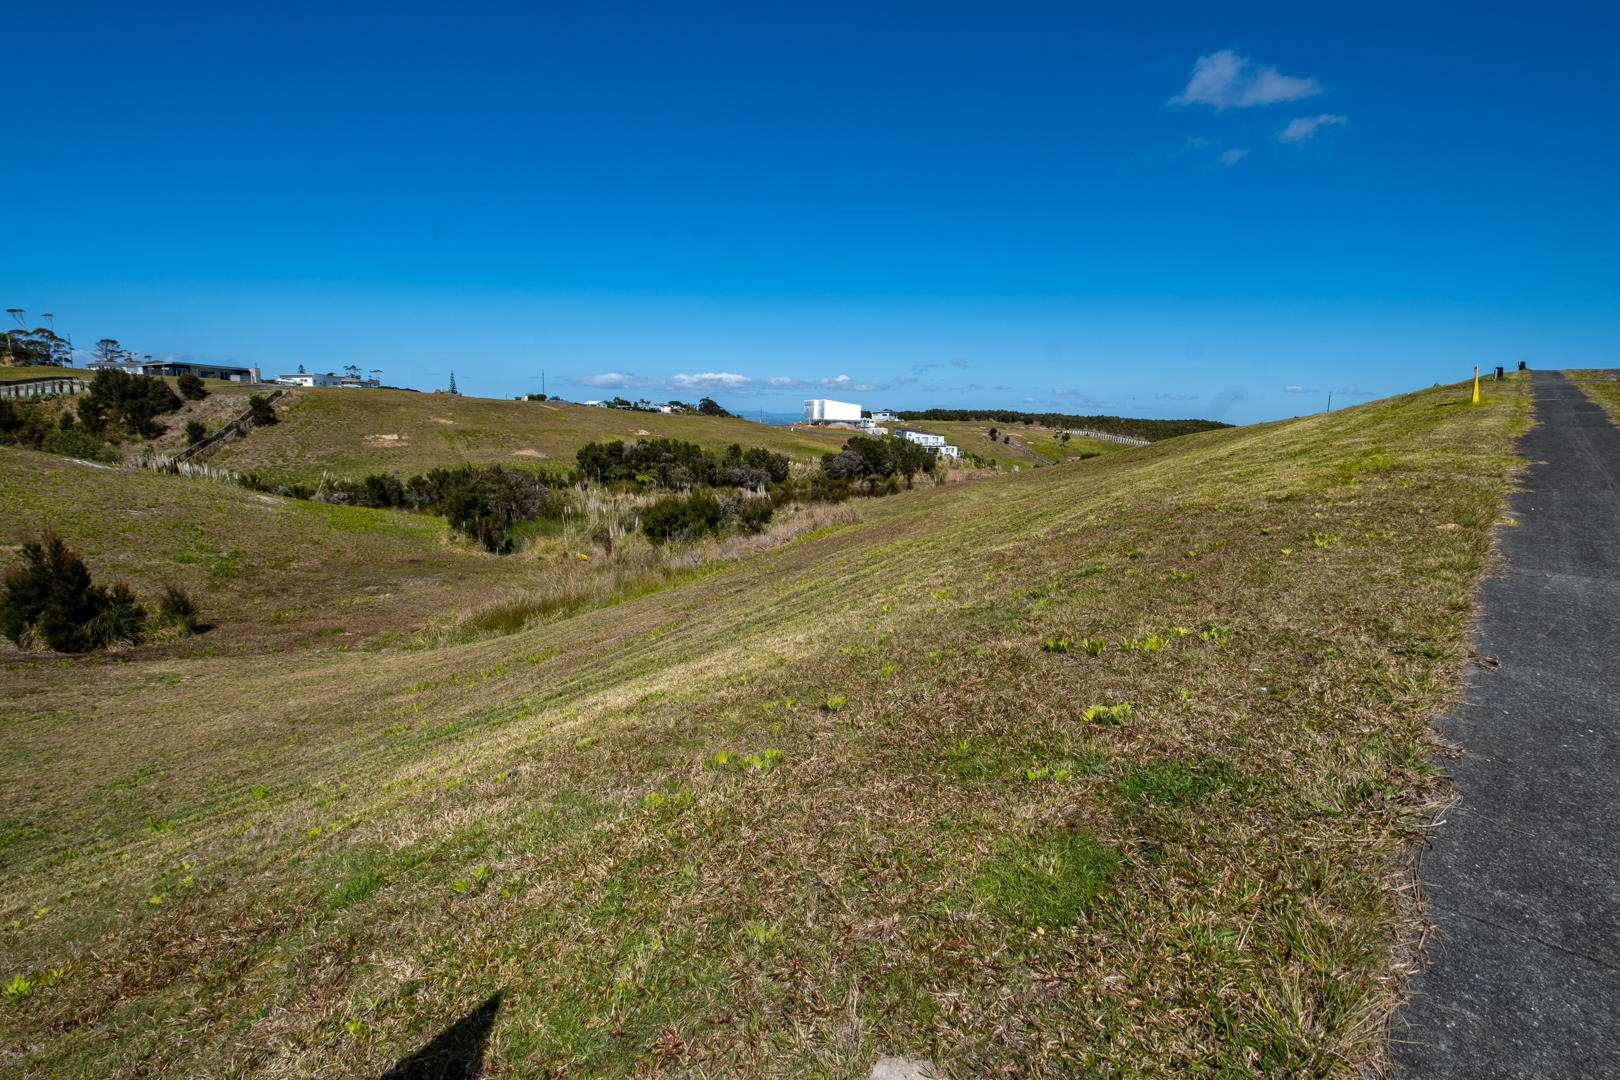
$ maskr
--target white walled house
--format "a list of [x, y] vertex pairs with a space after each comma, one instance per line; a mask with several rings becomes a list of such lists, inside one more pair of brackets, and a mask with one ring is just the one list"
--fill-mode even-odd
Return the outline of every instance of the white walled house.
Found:
[[958, 459], [961, 455], [959, 448], [947, 443], [945, 436], [902, 428], [895, 431], [896, 436], [912, 442], [940, 456]]
[[936, 452], [947, 444], [945, 436], [902, 428], [896, 430], [895, 435]]
[[278, 384], [311, 387], [320, 387], [339, 386], [343, 385], [343, 378], [331, 374], [309, 373], [279, 374], [274, 381]]
[[860, 404], [835, 401], [828, 399], [805, 399], [804, 404], [804, 422], [812, 424], [837, 423], [845, 423], [859, 425], [862, 419]]
[[899, 422], [900, 418], [896, 413], [889, 409], [884, 409], [874, 412], [871, 419], [876, 424]]

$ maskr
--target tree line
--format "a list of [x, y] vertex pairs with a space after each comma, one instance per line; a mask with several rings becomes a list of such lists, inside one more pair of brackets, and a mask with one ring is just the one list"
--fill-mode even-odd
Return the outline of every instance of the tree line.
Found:
[[1203, 431], [1226, 428], [1234, 426], [1223, 422], [1198, 419], [1160, 420], [1101, 415], [1086, 416], [1055, 413], [1033, 413], [999, 410], [936, 409], [920, 411], [903, 411], [897, 414], [902, 420], [910, 422], [994, 422], [1000, 424], [1018, 423], [1074, 430], [1084, 429], [1155, 441]]

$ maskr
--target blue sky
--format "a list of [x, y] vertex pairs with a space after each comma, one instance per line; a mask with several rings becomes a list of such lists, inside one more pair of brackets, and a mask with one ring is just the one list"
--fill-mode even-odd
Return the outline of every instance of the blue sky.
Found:
[[548, 5], [87, 5], [68, 2], [10, 11], [11, 67], [5, 92], [14, 151], [0, 180], [8, 257], [0, 267], [3, 306], [52, 313], [79, 346], [109, 335], [142, 352], [259, 364], [267, 370], [381, 368], [388, 382], [431, 389], [454, 373], [463, 392], [499, 396], [547, 388], [568, 397], [713, 397], [736, 409], [794, 410], [809, 394], [902, 408], [982, 406], [1261, 420], [1465, 376], [1473, 365], [1618, 366], [1620, 267], [1619, 15], [1612, 5]]

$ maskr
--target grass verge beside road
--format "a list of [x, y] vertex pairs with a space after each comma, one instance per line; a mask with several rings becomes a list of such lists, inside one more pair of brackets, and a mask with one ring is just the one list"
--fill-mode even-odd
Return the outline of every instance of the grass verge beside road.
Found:
[[0, 949], [15, 990], [0, 1008], [0, 1064], [50, 1075], [372, 1076], [502, 990], [488, 1055], [492, 1075], [862, 1075], [882, 1053], [933, 1058], [950, 1076], [1341, 1075], [1378, 1060], [1410, 915], [1390, 883], [1434, 789], [1429, 720], [1455, 699], [1474, 593], [1514, 464], [1510, 440], [1530, 419], [1525, 381], [1484, 384], [1478, 408], [1457, 385], [1281, 423], [1194, 435], [1094, 460], [864, 502], [861, 521], [813, 533], [668, 590], [487, 640], [428, 651], [252, 656], [212, 669], [175, 661], [6, 671], [17, 693], [0, 713]]

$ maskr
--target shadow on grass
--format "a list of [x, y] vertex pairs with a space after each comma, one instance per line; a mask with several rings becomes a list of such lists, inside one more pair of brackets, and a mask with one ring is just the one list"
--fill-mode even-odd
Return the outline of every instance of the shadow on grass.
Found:
[[497, 991], [475, 1010], [466, 1015], [442, 1032], [420, 1050], [395, 1064], [382, 1074], [379, 1080], [474, 1080], [482, 1074], [486, 1041], [500, 1007], [502, 992]]

